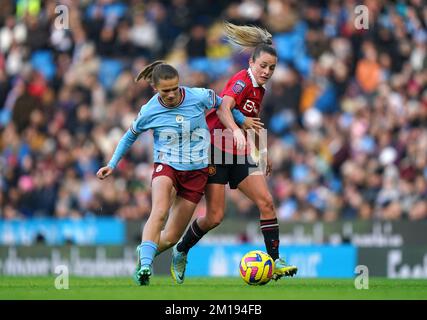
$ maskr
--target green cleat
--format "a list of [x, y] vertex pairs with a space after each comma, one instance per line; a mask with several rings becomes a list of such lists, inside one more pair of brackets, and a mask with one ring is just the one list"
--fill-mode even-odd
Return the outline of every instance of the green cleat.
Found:
[[187, 261], [187, 254], [183, 252], [179, 252], [176, 247], [176, 246], [173, 247], [172, 256], [172, 260], [170, 270], [173, 278], [177, 284], [181, 284], [184, 282], [185, 272]]
[[152, 269], [150, 265], [145, 265], [141, 266], [140, 253], [140, 245], [138, 245], [136, 249], [137, 255], [137, 266], [133, 276], [134, 281], [140, 286], [149, 285], [149, 279], [152, 273]]
[[137, 284], [141, 286], [145, 286], [149, 285], [149, 280], [152, 273], [151, 266], [149, 265], [142, 265], [141, 267], [135, 270], [134, 276], [134, 280]]
[[291, 265], [287, 265], [284, 260], [280, 258], [275, 260], [275, 265], [274, 269], [273, 278], [275, 281], [279, 280], [282, 276], [288, 277], [292, 277], [297, 274], [298, 268], [295, 266]]

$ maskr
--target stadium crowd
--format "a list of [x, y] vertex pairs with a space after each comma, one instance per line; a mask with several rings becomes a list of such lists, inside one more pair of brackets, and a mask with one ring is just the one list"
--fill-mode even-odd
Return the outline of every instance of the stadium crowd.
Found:
[[[153, 93], [149, 84], [132, 82], [135, 75], [149, 62], [163, 58], [178, 69], [184, 84], [212, 88], [219, 94], [231, 74], [247, 65], [248, 54], [226, 43], [222, 34], [222, 21], [263, 26], [271, 32], [280, 62], [267, 89], [262, 116], [269, 134], [269, 153], [273, 163], [273, 174], [269, 181], [281, 220], [300, 221], [333, 221], [339, 219], [427, 219], [427, 9], [422, 0], [380, 1], [328, 0], [310, 1], [288, 0], [252, 0], [230, 1], [208, 0], [134, 1], [97, 0], [63, 1], [59, 13], [55, 0], [17, 0], [1, 2], [0, 23], [0, 218], [8, 219], [38, 216], [77, 217], [88, 215], [119, 216], [125, 219], [143, 219], [150, 211], [150, 182], [152, 170], [152, 140], [149, 133], [143, 134], [120, 164], [113, 177], [101, 183], [95, 176], [96, 171], [110, 159], [118, 140], [129, 127], [140, 108]], [[258, 217], [255, 207], [238, 192], [228, 192], [228, 216]], [[359, 12], [354, 9], [359, 4], [366, 5], [368, 29], [358, 27]], [[196, 213], [201, 216], [205, 209], [202, 202]]]

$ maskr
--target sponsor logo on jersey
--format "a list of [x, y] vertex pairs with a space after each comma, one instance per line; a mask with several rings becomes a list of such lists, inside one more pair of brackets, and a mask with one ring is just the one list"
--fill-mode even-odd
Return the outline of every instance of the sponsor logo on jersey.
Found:
[[244, 103], [243, 110], [244, 110], [248, 112], [252, 112], [253, 110], [256, 114], [258, 112], [256, 106], [255, 102], [248, 99], [247, 100], [245, 104]]
[[233, 85], [232, 89], [234, 93], [239, 94], [242, 92], [246, 85], [244, 81], [240, 80], [239, 80]]
[[158, 173], [159, 172], [163, 169], [163, 165], [159, 164], [161, 165], [158, 165], [155, 171]]

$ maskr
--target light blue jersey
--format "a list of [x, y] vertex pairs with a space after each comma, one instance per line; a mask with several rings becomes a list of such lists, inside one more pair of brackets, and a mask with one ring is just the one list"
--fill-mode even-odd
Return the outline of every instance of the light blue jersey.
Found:
[[[119, 143], [108, 166], [114, 169], [122, 157], [136, 140], [140, 133], [150, 129], [153, 130], [154, 142], [153, 162], [162, 163], [169, 165], [177, 170], [195, 170], [205, 168], [209, 165], [208, 157], [210, 145], [210, 133], [205, 118], [205, 111], [214, 108], [218, 108], [222, 100], [212, 89], [180, 87], [182, 100], [175, 107], [167, 107], [160, 98], [159, 94], [154, 95], [141, 109], [137, 117], [132, 124], [130, 128], [122, 138]], [[236, 123], [241, 124], [244, 120], [243, 114], [234, 107], [233, 113]]]

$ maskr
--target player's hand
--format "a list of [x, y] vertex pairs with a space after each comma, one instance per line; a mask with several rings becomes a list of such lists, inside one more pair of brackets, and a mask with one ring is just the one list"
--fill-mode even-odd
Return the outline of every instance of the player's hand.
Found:
[[233, 138], [235, 145], [236, 143], [237, 150], [242, 150], [245, 148], [246, 144], [246, 139], [244, 135], [241, 130], [242, 129], [235, 129], [233, 132]]
[[99, 179], [102, 180], [106, 178], [112, 174], [113, 170], [112, 168], [108, 166], [103, 166], [105, 167], [100, 168], [96, 174]]
[[262, 123], [260, 118], [245, 117], [245, 120], [243, 124], [242, 123], [242, 127], [244, 130], [253, 129], [256, 131], [257, 131], [264, 128], [264, 123]]

